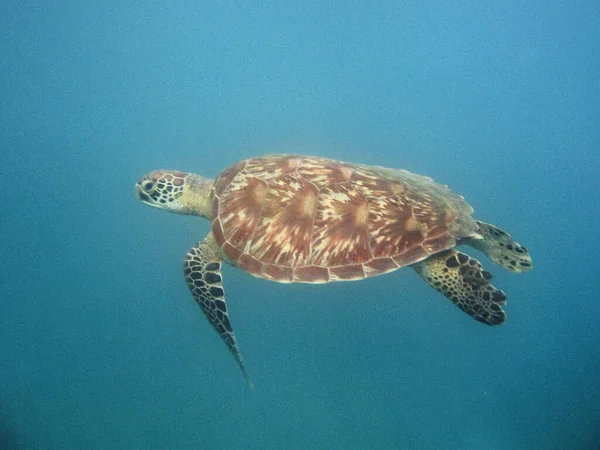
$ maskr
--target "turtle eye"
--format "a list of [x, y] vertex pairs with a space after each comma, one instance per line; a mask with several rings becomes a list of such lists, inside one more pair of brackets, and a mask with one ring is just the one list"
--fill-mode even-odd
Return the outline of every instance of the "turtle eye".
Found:
[[155, 186], [155, 182], [152, 180], [145, 180], [141, 185], [141, 187], [144, 191], [149, 193], [153, 191]]

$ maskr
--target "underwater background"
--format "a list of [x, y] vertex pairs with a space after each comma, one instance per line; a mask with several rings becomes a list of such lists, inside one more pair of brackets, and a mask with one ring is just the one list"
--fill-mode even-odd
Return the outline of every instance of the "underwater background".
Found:
[[[593, 1], [320, 2], [160, 1], [52, 2], [5, 0], [0, 6], [0, 225], [0, 449], [165, 449], [598, 449], [600, 442], [600, 283], [598, 279], [600, 236], [600, 3]], [[313, 286], [270, 284], [226, 265], [224, 279], [232, 323], [255, 389], [249, 389], [234, 361], [189, 294], [182, 275], [182, 256], [209, 231], [208, 220], [170, 214], [146, 207], [134, 196], [134, 183], [143, 174], [156, 168], [172, 168], [212, 177], [240, 159], [273, 152], [293, 152], [406, 169], [433, 177], [462, 195], [475, 207], [475, 218], [501, 226], [533, 253], [534, 271], [520, 275], [509, 274], [474, 249], [465, 249], [495, 275], [493, 284], [507, 293], [507, 324], [493, 329], [474, 321], [408, 269], [364, 281]]]

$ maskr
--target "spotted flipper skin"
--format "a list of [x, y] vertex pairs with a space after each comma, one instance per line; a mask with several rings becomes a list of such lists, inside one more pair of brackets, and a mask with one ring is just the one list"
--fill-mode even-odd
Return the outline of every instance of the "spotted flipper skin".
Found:
[[505, 294], [490, 284], [491, 274], [483, 270], [481, 264], [476, 260], [463, 253], [450, 249], [434, 255], [412, 266], [424, 279], [427, 283], [447, 297], [461, 309], [476, 320], [489, 325], [499, 325], [505, 322], [506, 316], [501, 307], [506, 301]]
[[483, 222], [477, 221], [479, 228], [478, 232], [484, 239], [479, 239], [469, 238], [464, 243], [480, 250], [486, 254], [492, 261], [511, 272], [518, 273], [527, 271], [533, 268], [532, 260], [527, 248], [516, 243], [508, 233], [497, 227]]
[[189, 288], [194, 298], [213, 327], [219, 334], [235, 358], [247, 381], [252, 387], [252, 383], [245, 368], [228, 315], [222, 283], [221, 262], [217, 246], [211, 233], [210, 234], [205, 239], [197, 243], [186, 255], [184, 262], [184, 274]]

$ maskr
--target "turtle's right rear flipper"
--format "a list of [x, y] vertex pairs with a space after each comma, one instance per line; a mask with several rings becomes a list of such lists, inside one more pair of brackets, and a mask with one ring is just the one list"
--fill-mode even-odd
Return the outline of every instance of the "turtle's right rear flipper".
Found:
[[450, 249], [434, 255], [412, 266], [428, 284], [446, 296], [462, 310], [478, 321], [490, 325], [499, 325], [505, 323], [506, 315], [500, 306], [506, 303], [506, 295], [489, 283], [492, 276], [489, 272], [482, 270], [481, 264], [476, 260], [463, 253]]
[[509, 271], [517, 273], [528, 271], [533, 268], [531, 257], [527, 248], [520, 245], [512, 239], [511, 235], [499, 228], [483, 222], [477, 221], [479, 227], [478, 231], [484, 239], [467, 238], [464, 243], [484, 252], [492, 261]]

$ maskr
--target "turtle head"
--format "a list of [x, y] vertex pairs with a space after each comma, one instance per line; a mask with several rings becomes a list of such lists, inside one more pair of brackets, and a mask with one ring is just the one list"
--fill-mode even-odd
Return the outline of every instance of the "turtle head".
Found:
[[210, 193], [214, 180], [204, 178], [198, 175], [171, 170], [158, 170], [148, 173], [139, 179], [135, 187], [138, 198], [145, 204], [175, 213], [182, 214], [198, 215], [207, 218], [211, 218]]

